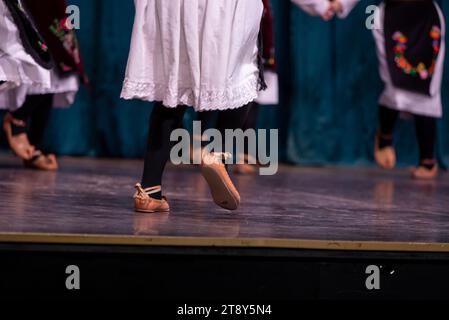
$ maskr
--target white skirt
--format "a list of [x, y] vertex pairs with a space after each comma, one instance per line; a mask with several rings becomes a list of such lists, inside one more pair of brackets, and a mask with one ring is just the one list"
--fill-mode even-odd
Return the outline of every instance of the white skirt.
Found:
[[8, 9], [3, 1], [0, 1], [0, 81], [6, 81], [0, 88], [0, 109], [13, 111], [21, 107], [25, 100], [27, 95], [38, 94], [47, 94], [51, 93], [55, 94], [54, 105], [60, 107], [64, 107], [72, 104], [79, 87], [78, 77], [74, 75], [63, 77], [58, 76], [54, 71], [42, 68], [26, 51], [21, 40], [19, 31]]
[[121, 96], [125, 99], [139, 99], [147, 101], [162, 101], [166, 107], [176, 107], [180, 105], [192, 106], [197, 111], [236, 109], [256, 99], [258, 92], [257, 42], [263, 10], [263, 0], [135, 0], [136, 13], [126, 75]]
[[[441, 38], [441, 49], [436, 64], [435, 72], [431, 84], [431, 96], [429, 96], [401, 89], [394, 86], [389, 71], [386, 55], [384, 34], [383, 30], [379, 29], [373, 30], [379, 62], [379, 70], [381, 78], [385, 85], [384, 90], [379, 100], [380, 104], [398, 111], [424, 116], [440, 118], [443, 114], [441, 91], [444, 65], [445, 51], [445, 22], [444, 17], [439, 6], [435, 3], [437, 9], [440, 17], [442, 37]], [[380, 7], [380, 25], [384, 25], [385, 5], [383, 2]]]

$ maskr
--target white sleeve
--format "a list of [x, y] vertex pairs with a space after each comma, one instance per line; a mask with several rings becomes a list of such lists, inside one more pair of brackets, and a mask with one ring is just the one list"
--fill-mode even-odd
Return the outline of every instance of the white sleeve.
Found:
[[328, 9], [330, 5], [330, 4], [329, 0], [290, 0], [297, 5], [303, 10], [310, 15], [317, 16], [317, 15], [322, 16], [325, 14]]
[[341, 5], [342, 3], [342, 8], [343, 8], [342, 12], [338, 13], [338, 17], [341, 18], [346, 18], [357, 4], [361, 0], [340, 0]]

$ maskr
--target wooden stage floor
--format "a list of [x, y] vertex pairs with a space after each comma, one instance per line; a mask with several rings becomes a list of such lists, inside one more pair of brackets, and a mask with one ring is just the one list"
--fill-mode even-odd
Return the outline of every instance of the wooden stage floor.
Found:
[[234, 177], [243, 200], [242, 208], [234, 213], [217, 208], [212, 202], [205, 182], [196, 167], [169, 168], [165, 180], [165, 189], [172, 208], [171, 214], [135, 214], [132, 209], [133, 186], [139, 177], [142, 165], [140, 161], [102, 160], [68, 158], [60, 160], [61, 170], [57, 173], [39, 172], [23, 169], [17, 159], [7, 155], [0, 155], [0, 242], [23, 242], [89, 244], [248, 247], [289, 248], [341, 250], [449, 252], [449, 177], [443, 174], [437, 181], [426, 182], [410, 180], [407, 170], [387, 172], [372, 168], [303, 168], [283, 166], [277, 175], [272, 177], [246, 176]]

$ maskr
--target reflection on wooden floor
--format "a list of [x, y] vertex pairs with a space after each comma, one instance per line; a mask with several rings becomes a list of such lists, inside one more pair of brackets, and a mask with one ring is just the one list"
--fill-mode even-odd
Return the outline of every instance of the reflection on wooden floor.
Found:
[[372, 168], [310, 168], [282, 167], [279, 173], [273, 177], [245, 176], [234, 177], [244, 202], [238, 212], [228, 212], [217, 207], [212, 202], [206, 185], [196, 167], [169, 168], [164, 184], [172, 209], [171, 214], [137, 215], [132, 210], [133, 186], [139, 177], [142, 164], [138, 161], [75, 159], [62, 159], [59, 173], [37, 172], [23, 169], [17, 159], [0, 155], [0, 242], [36, 242], [155, 245], [194, 245], [273, 247], [324, 249], [428, 251], [449, 251], [449, 178], [443, 175], [437, 181], [425, 182], [411, 180], [406, 170], [387, 172]]

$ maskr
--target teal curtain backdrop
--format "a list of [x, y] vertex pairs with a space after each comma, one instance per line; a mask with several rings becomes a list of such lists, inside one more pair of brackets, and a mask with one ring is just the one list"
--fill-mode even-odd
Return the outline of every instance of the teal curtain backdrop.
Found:
[[[326, 23], [315, 17], [310, 17], [286, 0], [273, 0], [276, 22], [276, 35], [281, 91], [281, 101], [279, 106], [261, 108], [260, 128], [280, 128], [280, 152], [284, 161], [299, 164], [363, 164], [372, 163], [373, 136], [376, 128], [377, 116], [377, 99], [382, 89], [377, 70], [377, 62], [371, 33], [364, 25], [368, 16], [365, 12], [367, 6], [378, 1], [362, 1], [347, 20], [336, 20]], [[142, 157], [145, 148], [151, 104], [137, 101], [128, 102], [119, 99], [127, 58], [134, 14], [133, 0], [74, 0], [70, 2], [79, 5], [81, 12], [81, 28], [79, 35], [86, 66], [92, 82], [91, 88], [81, 90], [74, 106], [69, 109], [54, 109], [46, 137], [46, 144], [58, 154], [65, 155], [111, 157]], [[400, 161], [404, 164], [412, 164], [416, 161], [417, 149], [412, 121], [401, 121], [397, 131], [397, 142]], [[438, 152], [441, 159], [449, 155], [449, 120], [446, 116], [439, 124]], [[448, 87], [448, 71], [442, 87], [446, 112], [449, 105]], [[449, 2], [440, 0], [443, 10], [449, 17]], [[449, 67], [446, 62], [446, 72]]]

